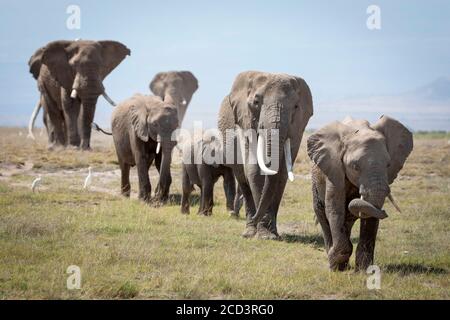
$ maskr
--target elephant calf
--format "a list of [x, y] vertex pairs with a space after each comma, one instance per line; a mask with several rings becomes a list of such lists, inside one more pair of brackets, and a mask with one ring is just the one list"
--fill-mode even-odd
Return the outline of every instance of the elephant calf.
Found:
[[379, 220], [388, 217], [382, 207], [387, 196], [398, 209], [390, 193], [390, 187], [413, 148], [413, 140], [411, 132], [399, 122], [386, 116], [382, 116], [375, 124], [371, 125], [366, 121], [348, 118], [342, 122], [334, 122], [324, 127], [309, 137], [307, 144], [308, 155], [314, 163], [312, 170], [312, 186], [314, 211], [321, 226], [331, 270], [343, 270], [347, 268], [353, 249], [350, 237], [352, 227], [357, 218], [361, 218], [360, 234], [356, 254], [356, 270], [365, 270], [373, 263], [375, 243], [378, 228]]
[[139, 198], [147, 202], [150, 200], [151, 188], [148, 171], [150, 166], [154, 160], [160, 176], [157, 192], [157, 200], [163, 202], [167, 201], [171, 180], [170, 167], [173, 147], [174, 148], [177, 142], [172, 140], [172, 133], [178, 128], [178, 112], [176, 106], [165, 102], [159, 97], [153, 96], [136, 95], [131, 98], [119, 104], [115, 109], [112, 115], [112, 134], [121, 170], [121, 190], [122, 194], [129, 197], [130, 193], [130, 185], [129, 176], [130, 166], [137, 166], [139, 182]]
[[219, 152], [220, 142], [216, 140], [206, 139], [203, 144], [199, 141], [186, 143], [183, 147], [182, 182], [182, 192], [181, 212], [185, 214], [189, 214], [190, 203], [189, 198], [196, 184], [201, 190], [200, 204], [198, 214], [211, 215], [213, 206], [213, 192], [214, 186], [220, 177], [223, 177], [223, 184], [226, 200], [227, 209], [235, 216], [239, 215], [240, 202], [238, 198], [240, 194], [236, 194], [236, 187], [235, 178], [232, 169], [220, 163], [209, 161], [205, 158], [209, 155], [214, 155], [215, 152]]

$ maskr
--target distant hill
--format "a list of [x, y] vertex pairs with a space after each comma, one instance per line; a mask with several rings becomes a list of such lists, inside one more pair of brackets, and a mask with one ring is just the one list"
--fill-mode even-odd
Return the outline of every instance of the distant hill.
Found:
[[367, 119], [372, 122], [375, 121], [383, 114], [389, 115], [403, 122], [412, 130], [441, 130], [450, 131], [450, 78], [446, 77], [440, 77], [430, 83], [405, 93], [387, 96], [375, 96], [344, 99], [329, 102], [317, 103], [315, 107], [314, 117], [310, 121], [309, 128], [318, 128], [329, 122], [337, 119], [342, 120], [347, 114], [355, 118], [362, 118]]

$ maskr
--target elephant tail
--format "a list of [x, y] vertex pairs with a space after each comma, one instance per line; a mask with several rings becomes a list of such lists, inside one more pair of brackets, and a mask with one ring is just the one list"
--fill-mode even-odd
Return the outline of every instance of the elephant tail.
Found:
[[29, 138], [33, 140], [35, 140], [35, 137], [33, 133], [33, 129], [36, 118], [41, 108], [41, 99], [39, 99], [34, 109], [29, 122], [28, 129], [28, 133], [27, 138]]
[[92, 124], [92, 128], [97, 131], [102, 132], [104, 134], [108, 135], [112, 135], [112, 133], [110, 132], [108, 132], [102, 129], [99, 125], [94, 122]]

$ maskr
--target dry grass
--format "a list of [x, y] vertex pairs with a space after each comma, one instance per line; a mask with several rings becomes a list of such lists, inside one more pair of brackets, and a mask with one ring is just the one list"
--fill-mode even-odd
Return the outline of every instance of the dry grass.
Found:
[[[44, 136], [36, 142], [27, 141], [24, 129], [0, 129], [0, 181], [0, 298], [125, 298], [234, 298], [381, 299], [389, 298], [410, 299], [449, 299], [450, 273], [450, 196], [450, 152], [449, 136], [441, 134], [430, 135], [420, 134], [415, 137], [415, 148], [402, 173], [392, 187], [404, 213], [398, 214], [387, 204], [390, 217], [381, 223], [376, 252], [376, 262], [382, 269], [381, 291], [370, 291], [365, 287], [366, 275], [349, 271], [341, 273], [329, 272], [319, 228], [315, 226], [312, 208], [309, 175], [310, 164], [303, 147], [296, 163], [296, 182], [288, 184], [280, 210], [279, 223], [283, 241], [244, 240], [240, 237], [245, 221], [230, 218], [226, 212], [221, 184], [217, 184], [215, 196], [216, 206], [212, 217], [184, 216], [179, 213], [180, 176], [178, 166], [173, 169], [172, 204], [161, 208], [151, 208], [133, 199], [124, 199], [119, 196], [119, 174], [111, 138], [94, 134], [93, 153], [70, 150], [51, 152], [46, 151]], [[82, 270], [82, 290], [66, 290], [66, 267], [77, 264]], [[81, 187], [89, 165], [95, 168], [92, 192], [83, 191]], [[38, 173], [43, 174], [43, 185], [38, 193], [31, 193], [28, 186]], [[136, 177], [133, 171], [132, 187], [134, 198], [137, 190]], [[155, 183], [157, 176], [152, 168], [151, 179]], [[357, 242], [357, 225], [353, 237]]]

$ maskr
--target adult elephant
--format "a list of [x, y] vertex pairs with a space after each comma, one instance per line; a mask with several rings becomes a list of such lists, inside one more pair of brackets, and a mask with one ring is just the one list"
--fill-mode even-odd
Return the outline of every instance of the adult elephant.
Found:
[[330, 268], [334, 270], [343, 270], [347, 267], [353, 248], [350, 237], [352, 227], [357, 218], [361, 218], [360, 234], [356, 254], [356, 269], [364, 270], [373, 263], [375, 243], [378, 228], [379, 220], [388, 217], [382, 208], [387, 196], [392, 201], [395, 207], [399, 210], [392, 198], [389, 185], [394, 181], [411, 151], [413, 147], [413, 140], [411, 132], [398, 121], [383, 115], [377, 122], [371, 125], [366, 121], [347, 119], [342, 122], [334, 122], [324, 127], [309, 137], [307, 144], [308, 155], [314, 163], [312, 174], [313, 205], [318, 220], [321, 225], [329, 261]]
[[155, 75], [149, 86], [151, 91], [166, 102], [174, 104], [178, 111], [179, 126], [181, 126], [189, 104], [193, 95], [198, 88], [198, 81], [192, 73], [188, 71], [171, 71], [167, 72], [161, 72]]
[[[227, 161], [233, 170], [244, 198], [247, 221], [243, 237], [252, 237], [256, 235], [264, 239], [273, 239], [278, 238], [276, 222], [279, 206], [289, 174], [289, 178], [293, 180], [292, 165], [295, 161], [306, 125], [313, 113], [313, 104], [310, 90], [306, 82], [301, 78], [285, 74], [276, 74], [254, 71], [248, 71], [240, 74], [236, 77], [229, 95], [223, 100], [219, 113], [218, 126], [224, 138], [225, 150], [227, 156], [238, 150], [244, 160], [241, 165], [235, 157], [231, 164]], [[267, 167], [264, 158], [265, 151], [272, 152], [272, 160], [279, 162], [278, 170], [272, 170]], [[279, 139], [278, 147], [272, 150], [272, 139], [267, 139], [261, 128], [278, 134]], [[249, 160], [254, 152], [252, 147], [255, 137], [245, 133], [250, 129], [257, 135], [258, 144], [256, 152], [257, 163]], [[245, 132], [240, 138], [236, 135], [230, 139], [231, 132], [237, 132]], [[237, 140], [244, 143], [245, 148], [238, 148]]]
[[157, 165], [160, 176], [156, 198], [157, 202], [165, 202], [168, 198], [171, 179], [170, 167], [172, 156], [172, 151], [176, 144], [173, 138], [173, 132], [179, 127], [176, 107], [155, 96], [146, 96], [138, 94], [120, 103], [114, 110], [112, 116], [112, 134], [121, 171], [121, 191], [123, 195], [129, 197], [130, 191], [129, 171], [131, 166], [137, 166], [139, 185], [139, 199], [149, 203], [151, 196], [151, 186], [148, 172], [153, 161], [159, 158], [160, 167]]
[[30, 71], [38, 83], [38, 87], [41, 94], [40, 103], [36, 107], [29, 123], [33, 124], [41, 104], [44, 109], [44, 118], [51, 123], [52, 131], [49, 135], [50, 146], [57, 145], [70, 145], [76, 147], [80, 147], [85, 150], [90, 148], [91, 125], [94, 117], [98, 96], [103, 95], [108, 102], [114, 105], [113, 101], [109, 98], [102, 83], [106, 76], [120, 64], [126, 56], [130, 54], [130, 50], [120, 42], [112, 41], [92, 41], [80, 40], [78, 41], [54, 41], [39, 49], [30, 59], [29, 63]]

